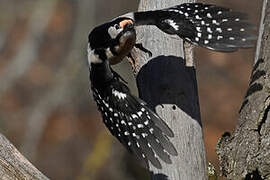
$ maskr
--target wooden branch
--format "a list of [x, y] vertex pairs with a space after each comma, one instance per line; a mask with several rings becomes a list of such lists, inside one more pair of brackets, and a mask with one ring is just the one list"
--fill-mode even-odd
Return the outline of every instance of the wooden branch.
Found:
[[222, 173], [225, 176], [229, 179], [248, 179], [250, 180], [270, 179], [270, 115], [269, 117], [270, 102], [270, 42], [268, 38], [270, 34], [270, 6], [269, 1], [264, 0], [263, 9], [262, 11], [260, 31], [257, 46], [257, 52], [255, 58], [254, 65], [248, 89], [241, 108], [237, 127], [231, 137], [229, 133], [225, 133], [217, 145], [217, 152], [219, 157]]
[[28, 161], [4, 136], [0, 134], [0, 179], [3, 180], [47, 180], [49, 179], [45, 176]]
[[[171, 157], [173, 164], [167, 164], [162, 161], [162, 170], [157, 169], [150, 164], [150, 168], [153, 180], [174, 180], [178, 179], [191, 180], [196, 180], [207, 179], [206, 172], [206, 162], [199, 106], [196, 77], [196, 72], [194, 67], [192, 50], [188, 49], [183, 50], [183, 42], [179, 37], [167, 35], [159, 30], [155, 27], [139, 27], [137, 30], [138, 38], [146, 48], [152, 51], [153, 56], [150, 60], [148, 55], [144, 53], [138, 52], [133, 55], [137, 59], [139, 63], [135, 70], [140, 98], [146, 101], [151, 108], [155, 110], [164, 121], [170, 126], [176, 136], [171, 139], [177, 150], [179, 155], [176, 157]], [[177, 0], [141, 0], [138, 10], [151, 10], [164, 8], [183, 3], [195, 1]], [[186, 52], [187, 64], [184, 59], [184, 52]]]

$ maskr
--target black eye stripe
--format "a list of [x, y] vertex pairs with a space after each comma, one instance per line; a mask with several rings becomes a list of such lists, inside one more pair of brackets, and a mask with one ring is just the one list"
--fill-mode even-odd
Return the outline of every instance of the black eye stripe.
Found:
[[121, 28], [119, 24], [115, 24], [114, 26], [117, 30]]

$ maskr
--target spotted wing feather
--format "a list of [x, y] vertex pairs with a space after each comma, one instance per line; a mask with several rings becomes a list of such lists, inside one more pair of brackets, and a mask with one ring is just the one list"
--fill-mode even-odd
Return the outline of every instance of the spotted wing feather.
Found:
[[101, 90], [92, 87], [93, 94], [103, 118], [104, 123], [110, 131], [123, 145], [137, 156], [141, 160], [146, 164], [150, 161], [156, 168], [161, 168], [160, 159], [167, 163], [171, 163], [170, 155], [177, 155], [176, 149], [170, 141], [168, 137], [173, 137], [173, 133], [164, 121], [150, 109], [149, 109], [144, 101], [130, 94], [128, 87], [123, 83], [116, 79], [115, 79], [106, 86], [103, 86]]
[[[235, 51], [239, 48], [253, 47], [256, 37], [252, 31], [255, 27], [246, 22], [247, 18], [248, 19], [246, 14], [237, 12], [234, 12], [229, 9], [220, 7], [214, 5], [196, 4], [185, 4], [175, 7], [183, 10], [187, 13], [184, 13], [185, 17], [191, 22], [192, 27], [195, 31], [192, 32], [195, 33], [191, 36], [183, 37], [187, 40], [195, 44], [214, 50], [219, 51], [224, 51], [226, 52]], [[183, 35], [177, 34], [181, 37]]]
[[232, 11], [230, 9], [209, 4], [195, 3], [187, 3], [161, 10], [142, 12], [145, 17], [147, 13], [152, 20], [145, 20], [139, 16], [140, 12], [134, 17], [138, 19], [138, 25], [145, 25], [144, 21], [152, 25], [156, 25], [161, 30], [169, 34], [175, 34], [187, 41], [192, 43], [212, 50], [228, 52], [235, 51], [239, 48], [244, 48], [253, 47], [255, 43], [256, 37], [254, 34], [254, 26], [250, 25], [247, 21], [248, 18], [246, 14]]

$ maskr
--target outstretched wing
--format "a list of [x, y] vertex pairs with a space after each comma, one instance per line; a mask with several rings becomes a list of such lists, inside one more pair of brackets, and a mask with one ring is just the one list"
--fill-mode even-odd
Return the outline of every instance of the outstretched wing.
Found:
[[127, 86], [115, 78], [113, 81], [104, 86], [100, 89], [92, 87], [93, 95], [95, 100], [102, 115], [104, 123], [110, 131], [126, 148], [132, 152], [147, 165], [149, 160], [156, 168], [162, 168], [158, 157], [167, 163], [171, 163], [170, 155], [177, 155], [176, 149], [170, 141], [168, 137], [173, 137], [174, 135], [172, 131], [163, 120], [150, 109], [147, 107], [146, 103], [131, 94]]
[[155, 25], [165, 33], [177, 35], [185, 40], [212, 50], [230, 52], [235, 51], [239, 48], [244, 48], [253, 47], [256, 37], [252, 31], [254, 30], [254, 26], [250, 25], [247, 21], [247, 15], [243, 13], [234, 12], [229, 9], [213, 5], [198, 3], [186, 3], [180, 5], [165, 9], [153, 11], [139, 12], [134, 12], [134, 18], [136, 25]]

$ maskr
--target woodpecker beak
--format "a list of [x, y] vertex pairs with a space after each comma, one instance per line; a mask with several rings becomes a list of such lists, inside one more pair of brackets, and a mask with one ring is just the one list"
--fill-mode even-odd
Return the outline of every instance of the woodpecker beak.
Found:
[[130, 27], [134, 28], [133, 21], [131, 20], [124, 20], [120, 22], [120, 27], [121, 25], [122, 29], [124, 29], [128, 27]]
[[116, 39], [120, 39], [120, 43], [125, 43], [123, 42], [130, 38], [136, 38], [136, 34], [134, 26], [134, 22], [131, 20], [124, 20], [119, 23], [119, 24], [123, 30], [122, 32], [117, 35]]
[[134, 34], [136, 34], [133, 22], [132, 24], [126, 24], [123, 29], [123, 35], [126, 36], [134, 36]]
[[134, 30], [134, 25], [132, 24], [126, 24], [124, 27], [124, 31], [129, 31]]
[[132, 40], [136, 38], [136, 34], [135, 30], [134, 25], [133, 23], [127, 23], [124, 27], [122, 33], [123, 33], [120, 38], [120, 43], [126, 43], [125, 41], [133, 39]]

